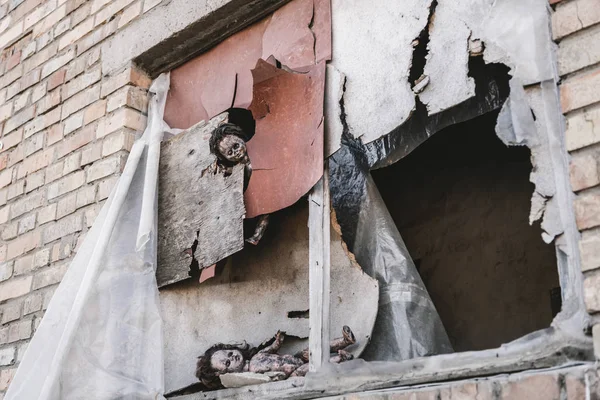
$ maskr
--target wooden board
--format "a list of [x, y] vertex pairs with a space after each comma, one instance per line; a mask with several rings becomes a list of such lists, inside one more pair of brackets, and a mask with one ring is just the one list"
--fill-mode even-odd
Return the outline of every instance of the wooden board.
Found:
[[[194, 257], [198, 262], [201, 269], [211, 265], [242, 249], [244, 245], [243, 234], [243, 222], [245, 211], [243, 200], [243, 165], [237, 165], [230, 176], [225, 176], [224, 172], [216, 170], [216, 158], [210, 151], [208, 142], [212, 131], [221, 123], [227, 121], [227, 114], [222, 114], [210, 120], [208, 124], [202, 122], [162, 143], [159, 176], [158, 223], [158, 255], [157, 282], [159, 287], [189, 278], [189, 271]], [[191, 249], [197, 239], [195, 251]]]

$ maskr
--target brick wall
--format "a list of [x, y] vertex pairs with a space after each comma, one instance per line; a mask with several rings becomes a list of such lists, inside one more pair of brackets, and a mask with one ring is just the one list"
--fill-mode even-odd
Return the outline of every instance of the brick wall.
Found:
[[[597, 0], [555, 0], [555, 11], [552, 18], [554, 37], [558, 45], [558, 70], [561, 77], [560, 91], [562, 108], [566, 118], [566, 144], [571, 156], [570, 173], [572, 187], [576, 194], [575, 205], [577, 224], [582, 235], [580, 245], [582, 264], [584, 275], [584, 293], [586, 306], [591, 315], [600, 312], [600, 147], [600, 5]], [[593, 330], [595, 341], [600, 343], [600, 325], [596, 325]]]
[[[109, 76], [102, 69], [102, 43], [158, 4], [159, 0], [0, 0], [0, 272], [0, 400], [3, 395], [56, 287], [74, 254], [121, 172], [136, 132], [145, 126], [147, 77], [132, 67], [126, 66]], [[571, 156], [571, 181], [577, 195], [575, 205], [578, 226], [582, 232], [581, 251], [585, 280], [586, 305], [592, 314], [600, 310], [600, 242], [600, 8], [597, 0], [550, 0], [556, 10], [553, 15], [553, 30], [559, 47], [558, 66], [561, 77], [561, 100], [567, 123], [566, 140]], [[499, 380], [492, 385], [507, 387], [498, 393], [535, 387], [532, 379], [542, 382], [539, 388], [576, 398], [571, 392], [581, 390], [582, 377], [549, 373], [546, 378], [523, 378], [518, 385], [510, 380]], [[463, 394], [481, 388], [469, 383], [448, 389], [459, 398], [474, 398]], [[445, 399], [442, 389], [434, 389], [428, 393]], [[600, 325], [594, 331], [600, 339]]]
[[0, 400], [3, 395], [57, 285], [64, 274], [74, 254], [115, 183], [123, 167], [136, 132], [144, 127], [149, 79], [136, 70], [128, 67], [111, 76], [106, 76], [102, 70], [102, 44], [105, 39], [157, 5], [157, 0], [0, 0], [0, 92], [0, 344]]

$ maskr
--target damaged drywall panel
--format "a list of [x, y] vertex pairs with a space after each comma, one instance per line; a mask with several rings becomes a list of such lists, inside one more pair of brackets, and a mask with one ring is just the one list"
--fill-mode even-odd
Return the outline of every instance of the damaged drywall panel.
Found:
[[346, 76], [346, 85], [343, 97], [346, 120], [350, 133], [356, 138], [361, 138], [363, 142], [367, 143], [389, 133], [408, 119], [415, 108], [415, 98], [408, 80], [413, 52], [412, 43], [426, 26], [432, 1], [410, 0], [399, 3], [380, 0], [373, 1], [353, 0], [332, 0], [332, 18], [333, 52], [331, 64], [341, 73]]
[[[307, 221], [308, 217], [308, 205], [303, 202], [271, 216], [272, 222], [259, 248], [252, 246], [233, 256], [219, 275], [199, 287], [192, 281], [163, 288], [160, 293], [165, 339], [165, 383], [167, 392], [181, 388], [198, 381], [194, 375], [196, 358], [213, 344], [246, 341], [256, 346], [279, 330], [286, 331], [289, 340], [283, 355], [308, 346], [309, 278], [306, 266], [309, 250]], [[353, 330], [359, 345], [351, 351], [358, 355], [367, 343], [375, 322], [379, 293], [378, 283], [364, 273], [346, 250], [340, 237], [333, 228], [331, 234], [331, 337], [340, 337], [342, 325], [348, 325]]]
[[323, 151], [323, 103], [325, 79], [325, 61], [331, 58], [331, 9], [329, 0], [293, 0], [266, 18], [227, 39], [214, 48], [171, 72], [171, 87], [165, 109], [165, 120], [171, 127], [185, 129], [201, 120], [206, 120], [230, 108], [252, 108], [256, 122], [255, 136], [248, 143], [248, 152], [253, 171], [245, 197], [247, 218], [272, 212], [291, 205], [310, 190], [322, 175]]
[[429, 28], [429, 40], [423, 78], [430, 81], [419, 95], [420, 100], [426, 105], [428, 114], [435, 114], [452, 107], [474, 96], [475, 92], [475, 80], [468, 76], [469, 51], [468, 50], [471, 31], [467, 25], [461, 20], [460, 15], [466, 1], [458, 2], [454, 0], [438, 0]]
[[343, 117], [341, 104], [342, 98], [344, 92], [345, 76], [341, 73], [330, 63], [326, 67], [324, 111], [325, 156], [328, 157], [337, 151], [341, 146], [341, 141], [344, 128], [342, 121]]
[[322, 176], [323, 156], [323, 107], [325, 76], [325, 62], [312, 66], [303, 74], [285, 72], [265, 62], [259, 61], [259, 70], [263, 76], [270, 69], [272, 77], [254, 85], [253, 100], [250, 108], [256, 121], [256, 133], [247, 144], [248, 154], [252, 164], [252, 176], [244, 196], [247, 217], [251, 218], [259, 215], [268, 214], [291, 205], [310, 190]]
[[157, 282], [159, 287], [189, 278], [190, 268], [194, 259], [198, 262], [200, 268], [207, 267], [242, 249], [244, 245], [243, 234], [243, 220], [245, 212], [243, 201], [243, 165], [236, 165], [230, 174], [216, 168], [216, 158], [209, 150], [209, 139], [213, 130], [220, 124], [227, 121], [227, 115], [223, 114], [211, 120], [208, 124], [200, 123], [162, 143], [160, 162], [158, 212], [158, 255]]

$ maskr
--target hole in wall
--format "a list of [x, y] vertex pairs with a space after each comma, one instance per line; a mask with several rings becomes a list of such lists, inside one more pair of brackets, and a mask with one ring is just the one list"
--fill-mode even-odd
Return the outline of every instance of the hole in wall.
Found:
[[506, 148], [496, 136], [494, 128], [498, 112], [494, 112], [447, 128], [435, 134], [406, 157], [390, 167], [372, 171], [372, 175], [412, 257], [419, 261], [419, 271], [456, 351], [480, 350], [495, 347], [550, 325], [557, 306], [556, 300], [551, 301], [549, 291], [559, 286], [554, 245], [543, 244], [540, 226], [528, 226], [528, 218], [533, 184], [528, 181], [531, 168], [529, 148], [523, 147]]

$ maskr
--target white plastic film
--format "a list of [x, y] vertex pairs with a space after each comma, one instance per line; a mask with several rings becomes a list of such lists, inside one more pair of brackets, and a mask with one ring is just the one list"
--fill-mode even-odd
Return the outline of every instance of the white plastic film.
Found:
[[160, 143], [164, 129], [163, 118], [164, 107], [169, 84], [169, 74], [162, 74], [151, 86], [148, 124], [142, 136], [133, 146], [122, 175], [85, 239], [51, 301], [45, 315], [28, 348], [6, 395], [6, 400], [133, 399], [163, 399], [164, 386], [162, 322], [159, 312], [158, 291], [155, 276], [157, 253], [157, 184]]

